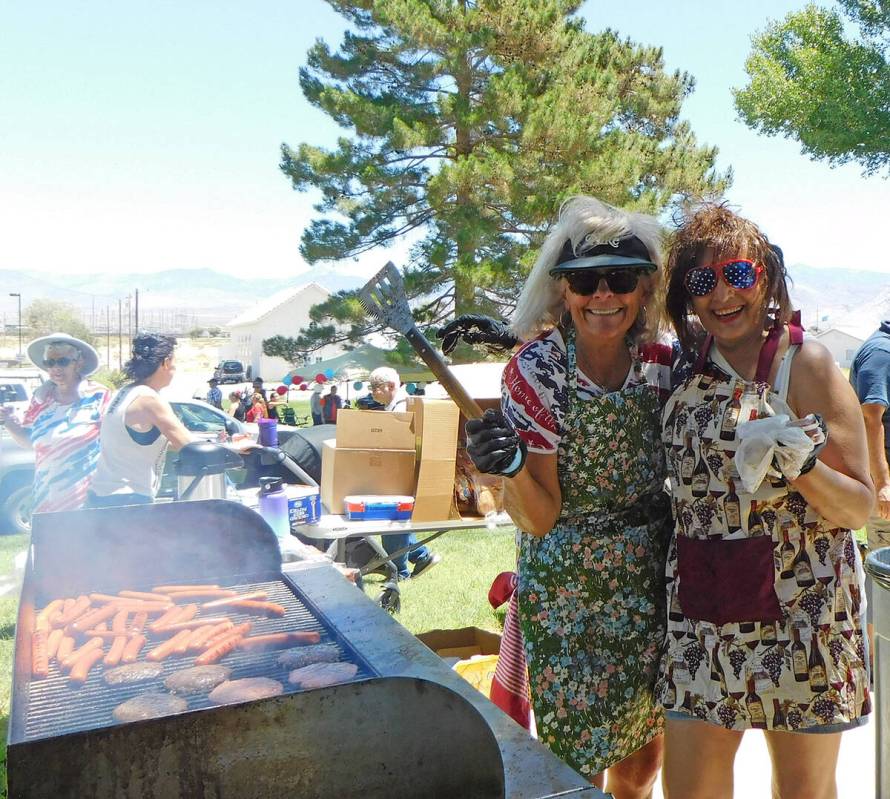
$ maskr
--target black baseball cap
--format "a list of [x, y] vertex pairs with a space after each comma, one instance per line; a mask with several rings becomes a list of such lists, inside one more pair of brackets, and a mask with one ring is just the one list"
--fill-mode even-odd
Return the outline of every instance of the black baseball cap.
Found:
[[576, 251], [570, 239], [566, 240], [554, 266], [549, 271], [550, 276], [557, 276], [564, 273], [592, 269], [608, 269], [636, 267], [648, 273], [656, 271], [657, 267], [644, 243], [636, 236], [632, 235], [596, 244], [581, 243]]

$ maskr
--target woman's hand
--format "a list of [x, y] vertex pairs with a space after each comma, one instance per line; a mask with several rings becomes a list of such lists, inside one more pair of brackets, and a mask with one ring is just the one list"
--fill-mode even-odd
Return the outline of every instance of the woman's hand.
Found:
[[479, 472], [513, 477], [523, 468], [527, 455], [527, 448], [524, 442], [499, 410], [487, 409], [482, 418], [469, 420], [465, 426], [467, 437], [467, 452]]
[[483, 315], [473, 314], [466, 314], [456, 318], [436, 331], [436, 336], [442, 340], [442, 350], [445, 355], [449, 355], [461, 339], [469, 345], [482, 344], [490, 351], [499, 353], [510, 350], [520, 342], [504, 322]]

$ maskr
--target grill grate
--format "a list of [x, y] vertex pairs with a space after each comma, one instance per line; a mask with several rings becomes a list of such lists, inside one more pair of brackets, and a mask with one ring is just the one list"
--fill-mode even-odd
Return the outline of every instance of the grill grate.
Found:
[[[107, 686], [102, 678], [104, 667], [93, 667], [85, 684], [79, 687], [72, 687], [66, 675], [61, 674], [55, 659], [50, 665], [50, 672], [47, 679], [28, 681], [28, 708], [23, 740], [33, 740], [115, 725], [111, 712], [119, 704], [141, 693], [154, 690], [166, 691], [163, 685], [165, 679], [173, 672], [193, 666], [197, 652], [179, 656], [171, 656], [160, 663], [164, 671], [159, 678], [130, 685]], [[281, 618], [270, 618], [244, 613], [237, 613], [231, 608], [217, 608], [201, 612], [205, 615], [226, 615], [236, 624], [246, 621], [254, 622], [250, 635], [256, 635], [288, 631], [318, 631], [321, 636], [321, 643], [335, 644], [339, 648], [342, 660], [355, 664], [359, 669], [353, 680], [379, 675], [335, 629], [318, 609], [313, 608], [297, 587], [276, 578], [227, 586], [242, 592], [262, 590], [268, 594], [268, 600], [283, 605], [287, 613]], [[284, 693], [295, 693], [301, 690], [287, 682], [288, 670], [275, 663], [281, 650], [259, 652], [236, 650], [217, 662], [232, 669], [231, 679], [262, 676], [279, 680], [284, 685]], [[188, 702], [188, 711], [214, 707], [204, 695], [184, 697]], [[146, 632], [148, 640], [140, 656], [140, 661], [153, 646], [168, 637]]]

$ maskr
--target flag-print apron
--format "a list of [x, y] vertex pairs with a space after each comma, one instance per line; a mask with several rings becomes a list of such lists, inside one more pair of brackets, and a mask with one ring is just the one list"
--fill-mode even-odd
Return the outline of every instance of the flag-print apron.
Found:
[[540, 740], [568, 764], [589, 778], [638, 750], [663, 730], [663, 719], [652, 694], [664, 637], [664, 559], [671, 524], [667, 499], [663, 492], [664, 464], [660, 446], [660, 404], [657, 387], [646, 384], [638, 357], [633, 359], [634, 385], [591, 399], [578, 399], [574, 340], [568, 340], [569, 401], [557, 459], [563, 506], [555, 527], [543, 537], [522, 534], [519, 561], [519, 613], [529, 671], [531, 695]]
[[[834, 528], [777, 474], [769, 475], [752, 495], [743, 489], [734, 462], [737, 423], [774, 414], [776, 406], [784, 405], [765, 383], [775, 350], [765, 344], [754, 382], [732, 377], [701, 357], [698, 371], [675, 391], [664, 410], [664, 435], [675, 520], [675, 536], [670, 545], [667, 569], [668, 635], [656, 694], [664, 707], [732, 729], [762, 728], [788, 731], [851, 722], [871, 710], [861, 615], [862, 568], [850, 529]], [[800, 329], [792, 325], [792, 343], [802, 340]]]

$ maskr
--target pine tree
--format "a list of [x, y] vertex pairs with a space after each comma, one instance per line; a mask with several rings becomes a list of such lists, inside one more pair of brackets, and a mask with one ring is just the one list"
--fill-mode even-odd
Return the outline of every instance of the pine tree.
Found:
[[[715, 171], [716, 148], [699, 146], [688, 124], [679, 118], [682, 101], [693, 89], [693, 79], [683, 72], [665, 73], [660, 48], [638, 46], [611, 30], [590, 34], [575, 15], [581, 2], [568, 0], [326, 0], [353, 25], [336, 53], [322, 40], [313, 47], [299, 78], [305, 97], [349, 132], [328, 150], [304, 144], [282, 148], [281, 167], [297, 191], [320, 190], [319, 215], [305, 229], [300, 252], [309, 263], [353, 257], [410, 234], [417, 239], [403, 273], [419, 324], [433, 325], [455, 313], [477, 311], [505, 315], [511, 311], [539, 243], [565, 197], [587, 192], [621, 207], [658, 213], [679, 197], [720, 194], [732, 177]], [[369, 325], [352, 293], [340, 293], [312, 310], [315, 322], [335, 322], [353, 341], [367, 332]], [[303, 333], [300, 346], [310, 345], [331, 331], [330, 325]]]

